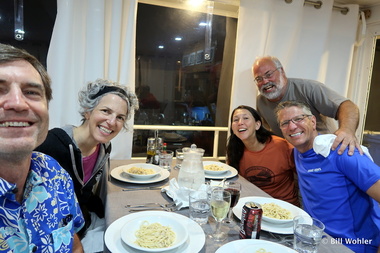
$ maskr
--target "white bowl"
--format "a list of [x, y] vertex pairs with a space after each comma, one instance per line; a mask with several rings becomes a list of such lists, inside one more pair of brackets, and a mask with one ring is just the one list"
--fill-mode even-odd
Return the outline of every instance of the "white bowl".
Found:
[[[226, 164], [219, 162], [209, 161], [205, 161], [203, 162], [204, 172], [210, 175], [219, 175], [224, 173], [230, 170], [229, 166]], [[208, 170], [204, 168], [209, 165], [214, 165], [218, 166], [223, 169], [221, 170]]]
[[289, 219], [279, 219], [268, 217], [263, 215], [262, 218], [264, 221], [275, 224], [281, 224], [292, 223], [295, 216], [303, 214], [302, 209], [299, 208], [289, 203], [288, 202], [273, 198], [258, 197], [254, 199], [254, 202], [258, 203], [262, 205], [266, 203], [272, 203], [276, 204], [282, 208], [287, 209], [291, 214], [291, 218]]
[[[121, 230], [121, 240], [129, 246], [136, 249], [146, 252], [159, 252], [171, 250], [179, 247], [187, 241], [188, 237], [188, 232], [185, 226], [180, 222], [179, 222], [174, 218], [168, 216], [164, 216], [159, 214], [155, 215], [150, 215], [147, 217], [143, 216], [129, 221], [125, 223]], [[136, 239], [135, 232], [140, 228], [141, 224], [146, 221], [150, 224], [157, 222], [164, 226], [168, 226], [172, 229], [176, 236], [174, 243], [170, 247], [162, 248], [148, 248], [142, 247], [135, 243]]]
[[[138, 179], [149, 179], [154, 177], [161, 173], [161, 169], [162, 170], [159, 166], [147, 163], [138, 163], [134, 164], [126, 165], [127, 166], [123, 167], [123, 172], [125, 173], [131, 177]], [[143, 169], [150, 169], [154, 170], [154, 173], [152, 174], [140, 174], [130, 173], [129, 170], [134, 167], [135, 167]]]

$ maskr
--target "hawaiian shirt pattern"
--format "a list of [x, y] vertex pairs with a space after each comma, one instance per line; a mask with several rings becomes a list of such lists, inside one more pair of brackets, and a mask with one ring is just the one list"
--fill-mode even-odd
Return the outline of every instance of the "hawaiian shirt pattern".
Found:
[[23, 201], [22, 204], [17, 203], [14, 192], [17, 186], [0, 178], [0, 252], [12, 252], [16, 253], [31, 252], [41, 252], [45, 253], [56, 252], [71, 252], [73, 244], [73, 234], [79, 231], [84, 224], [84, 220], [74, 192], [73, 183], [71, 178], [67, 172], [51, 157], [38, 152], [33, 152], [29, 174], [26, 182]]

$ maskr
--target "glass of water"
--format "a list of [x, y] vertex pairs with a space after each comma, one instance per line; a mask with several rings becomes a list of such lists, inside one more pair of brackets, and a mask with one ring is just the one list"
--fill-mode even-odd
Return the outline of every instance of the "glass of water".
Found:
[[175, 154], [176, 160], [176, 164], [175, 168], [180, 169], [184, 158], [183, 150], [181, 149], [176, 149], [175, 153], [177, 154]]
[[322, 235], [325, 228], [325, 226], [322, 222], [317, 219], [306, 216], [301, 215], [294, 217], [293, 221], [294, 235], [294, 248], [297, 252], [308, 253], [318, 253], [318, 247], [322, 239]]
[[172, 162], [173, 154], [174, 152], [170, 150], [166, 150], [159, 153], [159, 166], [166, 170], [170, 171], [171, 166]]
[[208, 222], [208, 218], [210, 214], [210, 203], [208, 197], [207, 191], [191, 191], [189, 195], [189, 215], [192, 220], [196, 221], [199, 225], [203, 225], [207, 223]]

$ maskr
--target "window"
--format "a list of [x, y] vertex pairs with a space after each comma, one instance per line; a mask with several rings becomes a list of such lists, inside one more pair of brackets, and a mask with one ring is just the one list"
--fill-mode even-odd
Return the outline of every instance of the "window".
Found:
[[[213, 127], [227, 127], [229, 118], [229, 106], [236, 32], [237, 20], [236, 18], [212, 14], [212, 28], [210, 44], [205, 43], [206, 27], [208, 14], [203, 12], [139, 3], [138, 7], [136, 37], [136, 93], [139, 97], [140, 103], [140, 110], [135, 116], [135, 125], [162, 125], [171, 126], [170, 130], [160, 130], [159, 134], [168, 145], [168, 149], [187, 147], [194, 143], [205, 149], [205, 156], [211, 156], [213, 152], [214, 131], [186, 131], [173, 130], [184, 126]], [[151, 130], [134, 130], [133, 157], [144, 157], [146, 153], [146, 139], [153, 136], [156, 127], [152, 126]], [[219, 137], [220, 150], [219, 155], [225, 155], [225, 149], [227, 133], [223, 132]], [[205, 50], [210, 53], [209, 58], [205, 56]]]

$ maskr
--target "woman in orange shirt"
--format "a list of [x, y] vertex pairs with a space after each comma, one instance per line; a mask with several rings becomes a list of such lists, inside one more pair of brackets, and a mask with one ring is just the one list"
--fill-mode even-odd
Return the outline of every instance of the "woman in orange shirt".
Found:
[[295, 168], [293, 154], [293, 146], [284, 139], [275, 135], [270, 131], [263, 127], [261, 117], [256, 110], [249, 106], [241, 105], [234, 109], [231, 116], [230, 136], [227, 145], [227, 163], [238, 170], [239, 174], [254, 184], [273, 197], [282, 200], [286, 201], [294, 205], [299, 206], [298, 189], [295, 179]]

